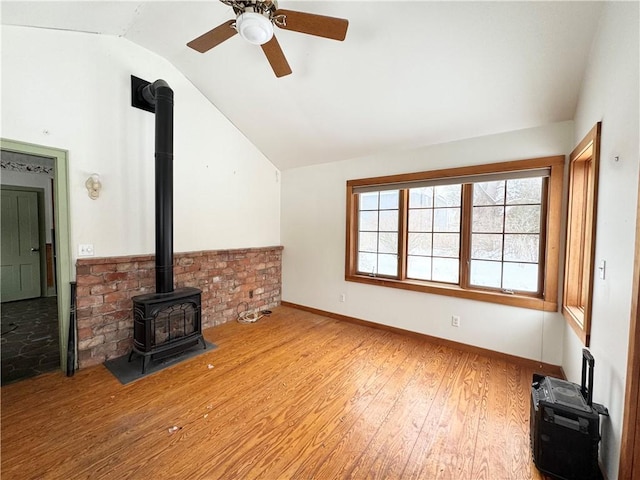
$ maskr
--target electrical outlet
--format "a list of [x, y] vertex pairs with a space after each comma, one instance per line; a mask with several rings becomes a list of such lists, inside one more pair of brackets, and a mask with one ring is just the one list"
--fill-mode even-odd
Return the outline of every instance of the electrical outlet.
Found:
[[79, 244], [78, 251], [78, 256], [84, 256], [82, 257], [93, 256], [94, 254], [94, 248], [93, 244]]
[[346, 295], [345, 293], [341, 293], [339, 298], [340, 302], [346, 302]]
[[460, 327], [460, 316], [454, 315], [452, 315], [451, 320], [451, 325], [454, 327]]

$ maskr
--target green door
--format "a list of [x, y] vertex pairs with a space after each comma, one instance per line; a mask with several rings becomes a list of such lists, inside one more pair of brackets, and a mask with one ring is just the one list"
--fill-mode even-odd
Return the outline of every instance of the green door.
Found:
[[0, 277], [1, 291], [0, 300], [4, 302], [39, 297], [41, 293], [40, 268], [40, 248], [37, 192], [2, 189], [1, 204], [1, 238]]

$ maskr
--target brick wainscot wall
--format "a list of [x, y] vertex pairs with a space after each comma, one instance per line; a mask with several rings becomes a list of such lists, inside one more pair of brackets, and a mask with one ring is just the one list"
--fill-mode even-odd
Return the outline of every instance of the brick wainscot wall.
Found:
[[[77, 298], [78, 360], [80, 368], [102, 363], [109, 359], [128, 354], [132, 346], [133, 312], [131, 296], [155, 292], [155, 255], [122, 257], [77, 259], [76, 268]], [[280, 304], [281, 296], [281, 263], [283, 246], [260, 248], [174, 253], [174, 287], [195, 287], [202, 290], [202, 325], [203, 329], [237, 319], [238, 311], [272, 308]]]

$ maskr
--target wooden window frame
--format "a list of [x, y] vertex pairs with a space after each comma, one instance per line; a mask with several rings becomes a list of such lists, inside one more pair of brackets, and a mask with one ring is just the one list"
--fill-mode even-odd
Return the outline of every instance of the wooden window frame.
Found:
[[562, 314], [585, 346], [589, 347], [590, 337], [595, 257], [595, 234], [597, 214], [597, 204], [601, 124], [599, 121], [571, 153], [569, 163], [569, 179], [564, 283], [562, 306]]
[[[463, 298], [545, 311], [558, 311], [558, 280], [561, 231], [561, 210], [565, 156], [554, 156], [498, 163], [361, 179], [346, 181], [346, 235], [345, 280], [347, 281]], [[460, 285], [455, 285], [426, 281], [375, 277], [357, 273], [358, 211], [358, 194], [353, 191], [363, 187], [448, 178], [522, 171], [530, 170], [548, 168], [550, 172], [548, 182], [546, 204], [546, 222], [543, 226], [545, 239], [542, 250], [542, 293], [536, 296], [519, 293], [513, 294], [473, 287], [461, 281]], [[401, 227], [398, 246], [400, 270], [406, 263], [406, 229]], [[407, 195], [401, 195], [400, 218], [405, 221], [408, 200]], [[461, 235], [461, 251], [469, 251], [470, 235]], [[470, 223], [470, 216], [463, 211], [461, 221]], [[463, 195], [470, 195], [470, 189], [463, 184]], [[468, 269], [467, 262], [461, 261], [461, 269]]]

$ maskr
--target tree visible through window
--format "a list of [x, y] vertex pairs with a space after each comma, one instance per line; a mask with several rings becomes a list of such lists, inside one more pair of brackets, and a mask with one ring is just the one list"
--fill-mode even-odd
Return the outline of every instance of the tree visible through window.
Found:
[[408, 237], [407, 278], [454, 283], [459, 281], [460, 226], [461, 212], [461, 185], [446, 185], [440, 186], [409, 189]]
[[348, 214], [346, 279], [366, 283], [378, 283], [387, 286], [493, 301], [548, 310], [557, 310], [557, 275], [559, 232], [559, 215], [548, 216], [548, 210], [560, 208], [564, 157], [538, 159], [475, 167], [348, 181], [347, 186]]
[[507, 291], [538, 292], [540, 288], [540, 250], [543, 218], [541, 207], [544, 182], [542, 177], [473, 183], [473, 203], [471, 237], [470, 284], [481, 287], [495, 288]]
[[358, 226], [358, 271], [372, 275], [398, 275], [398, 234], [399, 190], [365, 193], [359, 195], [359, 202], [360, 208]]

